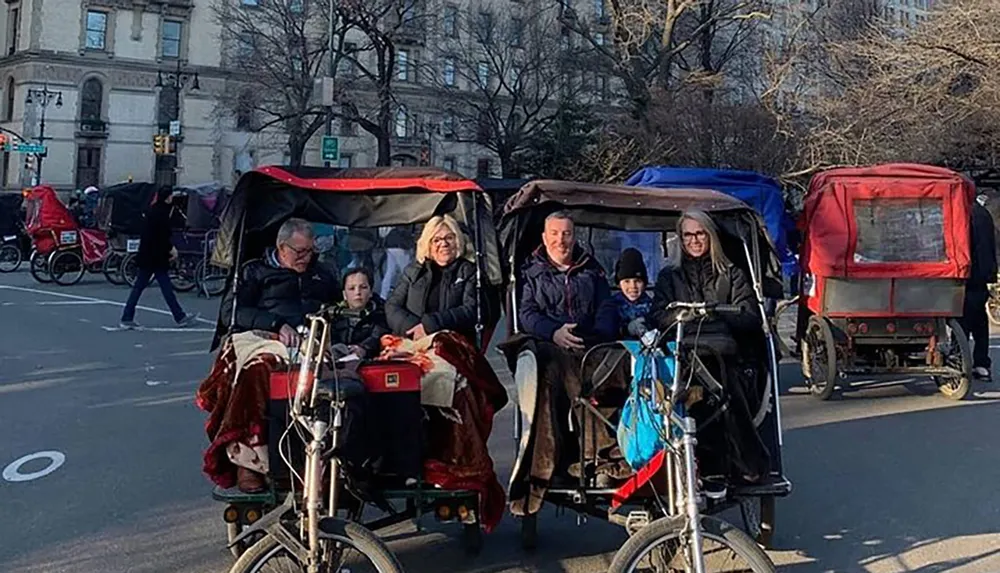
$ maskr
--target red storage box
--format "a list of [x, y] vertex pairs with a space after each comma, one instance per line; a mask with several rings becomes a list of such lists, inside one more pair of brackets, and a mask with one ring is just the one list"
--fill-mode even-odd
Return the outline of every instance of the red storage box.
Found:
[[408, 392], [421, 392], [421, 378], [423, 373], [419, 366], [409, 362], [401, 361], [380, 361], [366, 364], [359, 367], [358, 372], [368, 392], [375, 393]]
[[413, 363], [402, 361], [376, 361], [359, 366], [358, 372], [367, 390], [369, 429], [367, 437], [373, 449], [381, 459], [378, 472], [387, 480], [387, 486], [404, 485], [407, 479], [419, 479], [422, 473], [424, 441], [424, 414], [420, 399], [422, 369]]
[[[288, 371], [276, 371], [271, 373], [270, 378], [270, 389], [269, 396], [271, 400], [288, 400], [294, 398], [299, 376], [299, 370], [295, 369]], [[313, 382], [313, 376], [311, 372], [308, 379], [310, 384]]]

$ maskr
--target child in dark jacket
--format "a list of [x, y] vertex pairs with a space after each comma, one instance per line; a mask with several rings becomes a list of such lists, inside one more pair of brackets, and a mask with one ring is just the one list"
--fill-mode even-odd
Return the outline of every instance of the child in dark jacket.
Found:
[[623, 251], [615, 267], [615, 279], [618, 283], [620, 289], [613, 297], [619, 313], [619, 322], [622, 326], [622, 336], [626, 338], [639, 338], [647, 330], [645, 319], [652, 306], [652, 297], [645, 291], [648, 283], [647, 269], [641, 253], [637, 249], [629, 248]]

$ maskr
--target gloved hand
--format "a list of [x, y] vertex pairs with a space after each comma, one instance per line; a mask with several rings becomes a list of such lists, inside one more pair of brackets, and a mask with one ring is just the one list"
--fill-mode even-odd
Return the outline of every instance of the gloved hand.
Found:
[[640, 339], [644, 333], [648, 330], [646, 326], [644, 317], [640, 317], [632, 320], [627, 327], [627, 331], [629, 335]]

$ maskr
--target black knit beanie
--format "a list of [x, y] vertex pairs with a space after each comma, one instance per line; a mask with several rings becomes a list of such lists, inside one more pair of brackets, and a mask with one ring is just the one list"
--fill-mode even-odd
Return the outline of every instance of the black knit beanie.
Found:
[[629, 248], [623, 251], [615, 267], [615, 281], [619, 282], [626, 279], [640, 279], [648, 283], [647, 269], [641, 253], [636, 248]]

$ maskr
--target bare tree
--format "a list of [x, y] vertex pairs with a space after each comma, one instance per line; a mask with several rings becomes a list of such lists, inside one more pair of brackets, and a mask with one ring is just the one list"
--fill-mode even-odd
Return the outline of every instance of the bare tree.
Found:
[[[301, 164], [306, 143], [327, 121], [327, 111], [314, 96], [316, 79], [327, 74], [328, 46], [326, 3], [312, 3], [301, 0], [258, 0], [251, 2], [236, 0], [215, 0], [212, 6], [214, 17], [220, 27], [223, 60], [229, 73], [225, 90], [220, 96], [221, 107], [236, 118], [237, 127], [248, 131], [261, 132], [277, 128], [286, 135], [291, 165]], [[343, 34], [343, 27], [333, 31], [340, 38]]]
[[441, 52], [434, 77], [447, 105], [444, 137], [477, 144], [495, 153], [499, 158], [502, 174], [505, 178], [516, 178], [522, 174], [517, 158], [555, 118], [561, 101], [573, 100], [583, 88], [569, 54], [562, 50], [559, 36], [552, 31], [559, 29], [555, 9], [542, 7], [530, 12], [521, 12], [512, 17], [467, 8], [458, 17], [457, 41], [452, 42]]

